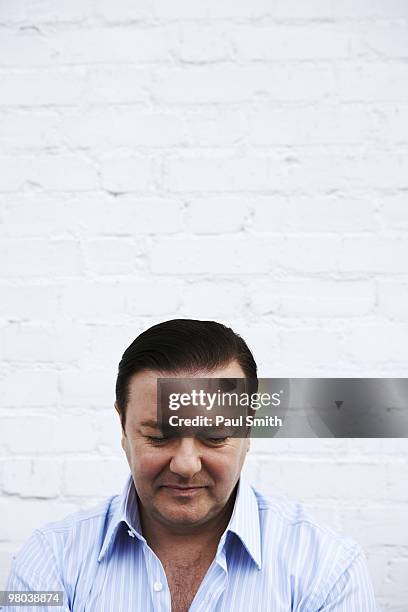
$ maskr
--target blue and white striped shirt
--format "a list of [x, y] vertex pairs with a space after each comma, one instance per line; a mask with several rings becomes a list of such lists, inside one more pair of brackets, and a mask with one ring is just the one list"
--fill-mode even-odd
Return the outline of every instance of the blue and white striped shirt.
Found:
[[[278, 612], [372, 612], [377, 610], [364, 556], [360, 547], [351, 540], [315, 523], [298, 504], [266, 497], [255, 490], [241, 478], [232, 515], [228, 526], [220, 540], [216, 555], [191, 604], [190, 612], [245, 612], [249, 609]], [[114, 612], [119, 611], [170, 612], [171, 597], [163, 566], [142, 535], [139, 520], [137, 498], [132, 478], [130, 475], [122, 495], [111, 497], [96, 508], [82, 511], [35, 531], [13, 562], [7, 590], [62, 590], [64, 594], [64, 612]], [[61, 608], [41, 607], [48, 612], [55, 612]]]

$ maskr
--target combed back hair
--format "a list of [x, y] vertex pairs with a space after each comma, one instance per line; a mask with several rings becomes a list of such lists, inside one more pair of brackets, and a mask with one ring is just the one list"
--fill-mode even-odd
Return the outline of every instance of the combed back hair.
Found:
[[126, 410], [129, 392], [129, 382], [132, 376], [143, 370], [148, 370], [173, 375], [179, 372], [187, 372], [192, 375], [198, 372], [206, 371], [211, 372], [230, 363], [234, 360], [239, 364], [246, 378], [257, 380], [257, 365], [251, 352], [244, 340], [230, 328], [218, 322], [187, 319], [175, 319], [154, 325], [139, 335], [124, 352], [119, 365], [116, 386], [116, 401], [120, 413], [123, 430], [125, 428]]

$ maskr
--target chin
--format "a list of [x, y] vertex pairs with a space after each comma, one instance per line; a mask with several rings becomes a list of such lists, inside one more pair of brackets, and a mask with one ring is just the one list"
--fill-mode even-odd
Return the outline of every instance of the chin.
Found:
[[175, 525], [173, 526], [192, 525], [199, 524], [205, 521], [208, 516], [208, 511], [200, 511], [197, 509], [179, 508], [172, 510], [168, 509], [158, 510], [161, 518], [163, 520], [168, 524]]

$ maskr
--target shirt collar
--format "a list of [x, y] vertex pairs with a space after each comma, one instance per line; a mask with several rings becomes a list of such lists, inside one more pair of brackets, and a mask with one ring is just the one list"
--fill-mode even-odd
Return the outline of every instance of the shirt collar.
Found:
[[133, 536], [140, 540], [145, 541], [144, 537], [142, 536], [140, 522], [137, 498], [132, 476], [130, 473], [122, 492], [115, 507], [99, 553], [98, 559], [99, 563], [104, 557], [114, 540], [120, 526], [123, 522], [133, 534]]
[[[229, 523], [220, 541], [219, 550], [224, 549], [226, 545], [226, 538], [228, 533], [234, 533], [238, 538], [259, 569], [261, 568], [261, 553], [260, 530], [258, 506], [255, 494], [252, 488], [241, 474], [238, 485], [233, 512]], [[134, 536], [141, 541], [145, 542], [141, 529], [138, 507], [137, 497], [131, 473], [129, 475], [126, 484], [115, 508], [103, 541], [98, 558], [99, 563], [103, 559], [115, 538], [120, 524], [125, 523]]]
[[233, 512], [228, 526], [221, 541], [222, 541], [228, 532], [233, 533], [238, 537], [244, 547], [259, 569], [261, 569], [261, 538], [258, 505], [255, 493], [251, 486], [249, 485], [244, 476], [241, 475], [238, 486]]

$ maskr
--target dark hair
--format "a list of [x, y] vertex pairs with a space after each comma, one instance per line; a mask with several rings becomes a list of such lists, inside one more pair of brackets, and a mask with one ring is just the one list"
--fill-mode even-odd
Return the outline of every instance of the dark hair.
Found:
[[125, 413], [128, 400], [128, 387], [130, 378], [135, 374], [145, 369], [171, 374], [182, 371], [186, 371], [192, 374], [201, 370], [212, 371], [219, 367], [236, 360], [241, 367], [246, 377], [257, 380], [257, 365], [251, 352], [244, 340], [230, 328], [218, 322], [187, 319], [175, 319], [154, 325], [139, 335], [125, 351], [119, 364], [116, 386], [116, 400], [120, 413], [123, 430], [125, 426]]

